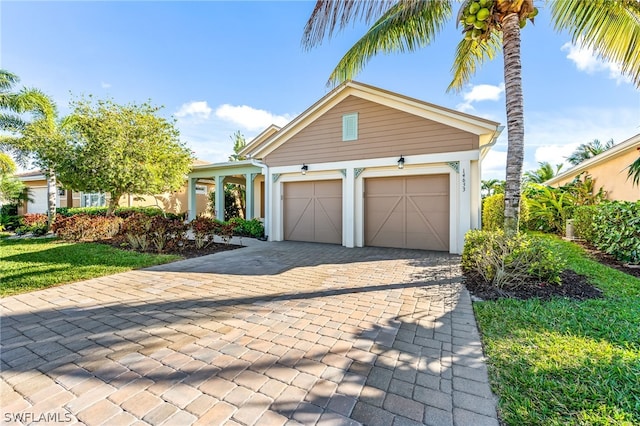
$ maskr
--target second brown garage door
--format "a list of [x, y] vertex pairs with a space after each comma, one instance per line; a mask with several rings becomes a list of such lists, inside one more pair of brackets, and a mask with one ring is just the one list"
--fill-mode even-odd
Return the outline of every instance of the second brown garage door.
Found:
[[438, 175], [374, 178], [365, 179], [364, 213], [365, 221], [365, 245], [372, 246], [407, 248], [443, 251], [449, 251], [449, 174]]
[[342, 244], [342, 180], [327, 180], [322, 181], [290, 182], [284, 183], [283, 209], [284, 213], [284, 240], [316, 242]]

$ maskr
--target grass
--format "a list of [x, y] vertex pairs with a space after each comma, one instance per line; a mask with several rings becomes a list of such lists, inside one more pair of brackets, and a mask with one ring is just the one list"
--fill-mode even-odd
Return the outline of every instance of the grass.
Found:
[[7, 296], [46, 288], [58, 285], [164, 263], [181, 258], [173, 255], [164, 255], [144, 254], [121, 250], [105, 245], [93, 243], [69, 243], [50, 238], [42, 239], [21, 239], [9, 240], [0, 235], [0, 296]]
[[545, 236], [552, 240], [559, 256], [566, 259], [569, 269], [589, 277], [591, 283], [604, 291], [604, 298], [579, 302], [566, 299], [558, 299], [547, 302], [536, 300], [503, 300], [475, 303], [474, 307], [489, 363], [490, 378], [494, 392], [499, 396], [499, 410], [502, 420], [509, 425], [640, 425], [640, 280], [589, 259], [580, 247], [553, 237]]

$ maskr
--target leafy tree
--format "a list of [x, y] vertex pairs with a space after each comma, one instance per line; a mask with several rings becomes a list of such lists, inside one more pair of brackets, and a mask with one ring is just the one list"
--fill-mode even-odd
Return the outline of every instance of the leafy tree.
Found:
[[13, 204], [21, 199], [25, 189], [25, 185], [20, 181], [10, 176], [16, 171], [16, 167], [15, 163], [11, 157], [5, 153], [0, 152], [0, 204], [6, 203]]
[[177, 190], [184, 184], [185, 177], [191, 166], [192, 154], [179, 139], [179, 133], [173, 122], [157, 116], [159, 108], [148, 103], [119, 105], [109, 100], [94, 101], [83, 99], [73, 103], [74, 111], [64, 122], [64, 137], [55, 162], [60, 181], [69, 189], [88, 192], [108, 192], [110, 196], [108, 214], [112, 214], [118, 204], [121, 196], [128, 193], [148, 195]]
[[561, 164], [556, 164], [555, 168], [548, 162], [538, 162], [539, 167], [537, 170], [525, 172], [524, 177], [524, 181], [530, 183], [536, 183], [541, 184], [554, 177], [559, 173], [563, 166], [562, 162]]
[[[537, 12], [532, 0], [467, 0], [462, 5], [456, 21], [462, 24], [464, 35], [457, 48], [452, 69], [453, 78], [449, 90], [460, 90], [484, 61], [493, 59], [501, 48], [503, 54], [508, 140], [505, 201], [505, 229], [510, 232], [517, 230], [520, 199], [520, 190], [524, 149], [524, 118], [520, 45], [520, 33], [529, 18], [532, 22]], [[415, 51], [430, 44], [452, 14], [453, 0], [403, 0], [389, 1], [367, 0], [360, 1], [318, 0], [305, 27], [302, 43], [308, 48], [319, 45], [324, 39], [345, 28], [353, 20], [363, 20], [373, 26], [349, 49], [328, 78], [333, 83], [341, 82], [356, 75], [370, 59], [379, 53]], [[557, 30], [568, 30], [574, 42], [596, 51], [602, 58], [621, 64], [622, 72], [631, 76], [636, 85], [640, 85], [640, 55], [636, 54], [640, 41], [640, 2], [631, 0], [564, 0], [550, 2], [552, 19]]]
[[[11, 153], [16, 156], [22, 165], [26, 165], [28, 158], [32, 157], [36, 160], [36, 164], [44, 170], [47, 177], [48, 195], [48, 221], [50, 226], [55, 219], [57, 200], [57, 188], [55, 171], [52, 167], [48, 153], [57, 149], [53, 141], [58, 133], [57, 112], [55, 104], [52, 99], [39, 90], [31, 88], [24, 88], [17, 92], [12, 91], [14, 85], [18, 83], [19, 79], [16, 75], [4, 70], [0, 70], [0, 129], [5, 132], [0, 138], [0, 149]], [[32, 115], [31, 120], [24, 120], [23, 116], [26, 112]], [[27, 135], [35, 135], [34, 131], [39, 135], [35, 140]]]
[[567, 156], [567, 161], [573, 165], [577, 165], [588, 159], [589, 159], [609, 149], [614, 146], [614, 141], [611, 139], [603, 145], [598, 139], [594, 139], [593, 141], [579, 145], [577, 149], [568, 157]]

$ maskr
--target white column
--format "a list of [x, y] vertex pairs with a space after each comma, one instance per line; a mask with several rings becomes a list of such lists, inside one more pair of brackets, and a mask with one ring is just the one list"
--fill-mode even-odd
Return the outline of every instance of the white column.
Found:
[[225, 176], [219, 175], [215, 175], [215, 198], [216, 218], [221, 221], [224, 221], [225, 212], [224, 181]]
[[265, 236], [267, 236], [269, 241], [273, 241], [272, 228], [271, 217], [272, 219], [271, 205], [272, 207], [271, 193], [272, 189], [272, 175], [268, 169], [265, 175], [265, 180], [264, 191], [265, 189], [264, 200], [265, 204], [264, 209], [264, 218]]
[[188, 219], [191, 220], [195, 219], [196, 215], [196, 186], [197, 178], [189, 178], [188, 181], [188, 203], [187, 201], [188, 207]]
[[254, 173], [246, 173], [245, 176], [246, 181], [245, 186], [245, 219], [250, 220], [253, 218], [254, 212]]
[[464, 245], [464, 236], [471, 228], [471, 199], [472, 189], [470, 183], [471, 173], [469, 160], [462, 160], [459, 164], [459, 173], [458, 177], [459, 181], [459, 192], [460, 196], [459, 211], [459, 219], [460, 217], [458, 240], [458, 246], [456, 251], [459, 255], [461, 253]]
[[343, 188], [344, 194], [343, 198], [344, 202], [343, 209], [343, 242], [344, 246], [351, 248], [355, 247], [355, 175], [353, 167], [346, 169], [346, 176], [344, 180]]

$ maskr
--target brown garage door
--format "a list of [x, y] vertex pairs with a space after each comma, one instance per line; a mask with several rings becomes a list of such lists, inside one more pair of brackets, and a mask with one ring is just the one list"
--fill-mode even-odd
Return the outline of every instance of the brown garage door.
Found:
[[284, 183], [284, 240], [290, 240], [342, 244], [342, 180], [328, 180], [326, 181], [292, 182]]
[[364, 199], [365, 217], [365, 245], [372, 246], [407, 248], [443, 251], [449, 251], [449, 175], [429, 175], [423, 176], [373, 178], [365, 179], [365, 195]]

